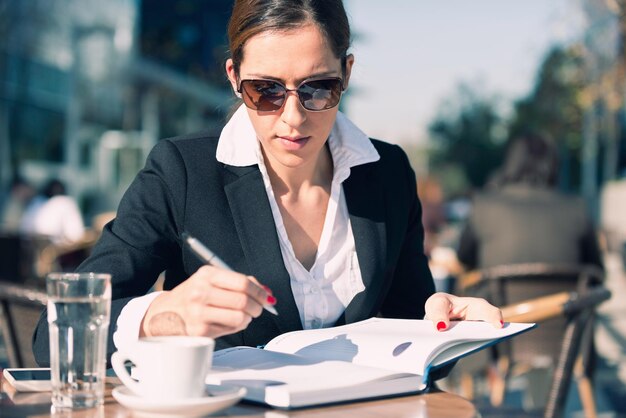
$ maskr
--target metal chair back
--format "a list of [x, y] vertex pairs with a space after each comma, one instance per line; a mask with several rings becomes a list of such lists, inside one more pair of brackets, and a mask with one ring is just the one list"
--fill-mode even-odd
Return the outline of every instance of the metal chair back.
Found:
[[0, 282], [0, 330], [6, 349], [9, 367], [37, 367], [32, 350], [32, 336], [41, 313], [45, 307], [47, 299], [45, 291], [26, 287], [22, 285], [12, 283]]

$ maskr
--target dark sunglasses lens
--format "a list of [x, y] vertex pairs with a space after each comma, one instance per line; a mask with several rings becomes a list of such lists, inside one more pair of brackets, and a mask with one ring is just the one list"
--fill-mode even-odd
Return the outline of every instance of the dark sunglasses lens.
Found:
[[286, 90], [283, 86], [276, 82], [265, 80], [245, 80], [241, 82], [242, 98], [246, 106], [254, 110], [265, 111], [275, 111], [281, 108], [284, 102], [286, 94]]
[[325, 79], [323, 80], [315, 80], [307, 82], [300, 86], [298, 90], [298, 96], [304, 108], [313, 111], [319, 111], [329, 109], [335, 107], [339, 102], [341, 95], [341, 80], [337, 79]]

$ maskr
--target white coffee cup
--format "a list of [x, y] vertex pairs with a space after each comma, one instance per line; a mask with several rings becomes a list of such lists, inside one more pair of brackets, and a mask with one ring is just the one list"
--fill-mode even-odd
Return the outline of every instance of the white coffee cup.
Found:
[[[179, 336], [144, 337], [128, 348], [114, 353], [111, 360], [115, 372], [120, 380], [136, 395], [147, 398], [163, 400], [176, 400], [201, 397], [205, 395], [205, 378], [211, 367], [214, 342], [213, 338], [203, 337]], [[132, 378], [125, 367], [125, 361], [130, 361], [135, 365]]]

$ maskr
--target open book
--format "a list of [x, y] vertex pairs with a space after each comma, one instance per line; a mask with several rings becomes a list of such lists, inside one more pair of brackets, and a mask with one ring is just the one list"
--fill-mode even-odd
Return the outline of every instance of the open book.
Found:
[[263, 403], [277, 408], [294, 408], [321, 404], [420, 392], [426, 389], [432, 372], [464, 356], [531, 328], [534, 324], [508, 323], [501, 330], [488, 323], [467, 321], [453, 321], [445, 332], [437, 332], [430, 320], [415, 320], [372, 318], [357, 323], [331, 328], [290, 332], [276, 337], [263, 348], [237, 347], [216, 351], [213, 357], [213, 370], [207, 377], [207, 383], [237, 385], [247, 387], [246, 400]]

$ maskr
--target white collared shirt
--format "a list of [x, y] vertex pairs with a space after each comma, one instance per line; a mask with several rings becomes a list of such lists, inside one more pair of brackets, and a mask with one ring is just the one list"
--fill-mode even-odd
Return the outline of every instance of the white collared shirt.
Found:
[[[342, 184], [349, 176], [351, 167], [379, 160], [380, 156], [367, 136], [339, 111], [335, 123], [328, 139], [328, 144], [333, 160], [334, 170], [330, 196], [321, 237], [313, 266], [308, 270], [297, 260], [283, 222], [273, 191], [257, 137], [245, 107], [242, 105], [225, 126], [220, 135], [216, 155], [218, 161], [233, 166], [247, 166], [259, 164], [278, 234], [283, 261], [290, 276], [291, 287], [304, 329], [327, 327], [333, 325], [356, 294], [364, 290], [356, 249]], [[141, 321], [150, 304], [159, 292], [155, 292], [132, 300], [122, 310], [117, 321], [117, 328], [113, 337], [117, 349], [137, 340]]]
[[282, 216], [275, 198], [262, 154], [261, 147], [245, 107], [242, 105], [233, 116], [221, 133], [217, 149], [216, 157], [219, 162], [234, 166], [246, 166], [258, 164], [262, 175], [278, 234], [283, 261], [291, 279], [290, 283], [303, 328], [307, 329], [327, 327], [333, 325], [356, 294], [364, 290], [356, 249], [342, 184], [349, 176], [351, 167], [375, 161], [380, 158], [369, 138], [341, 113], [337, 113], [336, 121], [328, 139], [328, 144], [333, 160], [334, 171], [325, 219], [315, 260], [310, 270], [306, 269], [296, 257], [283, 222]]

